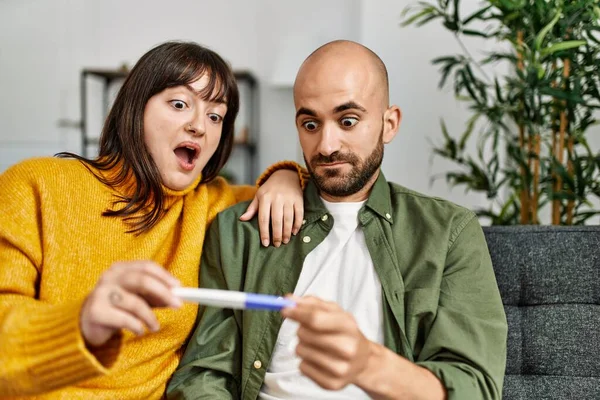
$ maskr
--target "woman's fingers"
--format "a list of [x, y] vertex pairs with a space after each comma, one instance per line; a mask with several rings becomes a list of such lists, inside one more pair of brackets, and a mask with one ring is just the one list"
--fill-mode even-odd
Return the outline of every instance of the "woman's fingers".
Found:
[[103, 344], [119, 329], [127, 329], [137, 334], [143, 334], [146, 326], [150, 331], [156, 331], [161, 327], [151, 307], [181, 307], [182, 301], [173, 295], [171, 289], [180, 285], [179, 281], [157, 264], [149, 261], [133, 261], [117, 263], [104, 273], [93, 290], [88, 296], [83, 304], [80, 316], [80, 325], [82, 334], [87, 343], [96, 346]]
[[109, 295], [109, 300], [112, 306], [127, 313], [134, 318], [147, 327], [150, 331], [155, 332], [159, 330], [160, 326], [158, 321], [154, 313], [146, 301], [139, 297], [130, 293], [116, 289], [113, 289]]

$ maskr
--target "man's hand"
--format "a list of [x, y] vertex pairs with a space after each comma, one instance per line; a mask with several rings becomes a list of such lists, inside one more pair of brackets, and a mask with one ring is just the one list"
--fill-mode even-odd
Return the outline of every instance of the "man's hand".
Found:
[[304, 214], [303, 201], [303, 193], [297, 171], [283, 169], [274, 172], [270, 177], [258, 190], [254, 199], [240, 219], [246, 221], [252, 218], [258, 210], [258, 217], [261, 242], [266, 248], [270, 242], [270, 230], [269, 223], [271, 222], [273, 237], [273, 244], [278, 247], [289, 242], [291, 235], [295, 235], [301, 228]]
[[300, 323], [297, 333], [299, 343], [296, 349], [296, 354], [301, 358], [300, 371], [326, 390], [339, 390], [350, 384], [356, 383], [357, 376], [366, 368], [371, 349], [371, 342], [361, 332], [353, 316], [342, 309], [335, 303], [308, 296], [303, 298], [293, 297], [297, 306], [283, 309], [282, 316]]
[[290, 296], [296, 303], [295, 307], [286, 308], [281, 311], [282, 315], [299, 323], [297, 334], [299, 342], [295, 353], [301, 358], [300, 371], [324, 389], [339, 390], [351, 383], [363, 389], [372, 399], [446, 399], [446, 391], [440, 380], [430, 371], [411, 362], [381, 345], [369, 340], [361, 333], [353, 316], [342, 309], [335, 303], [308, 296], [301, 298]]
[[178, 280], [160, 266], [150, 261], [137, 261], [116, 263], [102, 275], [96, 286], [86, 299], [83, 305], [80, 316], [80, 326], [83, 337], [87, 345], [94, 346], [102, 345], [107, 341], [120, 329], [127, 329], [138, 335], [144, 334], [146, 326], [152, 332], [158, 331], [159, 324], [153, 311], [152, 307], [172, 307], [177, 308], [181, 306], [181, 301], [171, 293], [171, 288], [180, 285]]

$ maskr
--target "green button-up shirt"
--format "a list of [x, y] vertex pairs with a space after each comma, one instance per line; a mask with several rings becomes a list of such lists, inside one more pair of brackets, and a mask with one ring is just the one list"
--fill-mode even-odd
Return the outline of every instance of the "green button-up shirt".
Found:
[[[483, 232], [473, 212], [446, 201], [422, 195], [387, 181], [381, 173], [358, 217], [373, 264], [382, 286], [385, 346], [409, 360], [432, 371], [443, 383], [450, 399], [470, 400], [483, 399], [500, 399], [505, 368], [507, 323]], [[278, 312], [236, 310], [207, 307], [200, 310], [197, 329], [191, 338], [180, 365], [168, 387], [168, 398], [206, 399], [257, 398], [275, 346], [282, 319]], [[313, 183], [309, 183], [305, 191], [305, 222], [297, 235], [286, 245], [278, 248], [261, 246], [256, 219], [242, 224], [237, 218], [246, 210], [246, 204], [239, 204], [219, 214], [207, 234], [201, 264], [200, 282], [202, 287], [281, 295], [293, 292], [306, 256], [322, 242], [335, 222], [323, 204]]]

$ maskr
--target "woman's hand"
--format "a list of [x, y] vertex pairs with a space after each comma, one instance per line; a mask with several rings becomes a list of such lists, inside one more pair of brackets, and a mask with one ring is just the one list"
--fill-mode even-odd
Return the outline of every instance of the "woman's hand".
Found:
[[261, 241], [266, 248], [270, 242], [270, 235], [269, 222], [271, 222], [274, 247], [279, 247], [282, 243], [287, 244], [292, 235], [296, 235], [302, 225], [304, 213], [303, 202], [303, 193], [297, 171], [281, 169], [274, 172], [269, 178], [258, 190], [254, 199], [240, 219], [244, 221], [250, 220], [258, 210], [258, 219]]
[[179, 281], [159, 265], [149, 261], [117, 262], [102, 275], [96, 286], [86, 299], [83, 305], [80, 316], [80, 326], [83, 337], [87, 345], [94, 346], [102, 345], [121, 329], [127, 329], [138, 335], [144, 334], [146, 328], [155, 333], [160, 327], [152, 307], [172, 307], [177, 308], [181, 306], [181, 301], [171, 293], [171, 288], [180, 286]]

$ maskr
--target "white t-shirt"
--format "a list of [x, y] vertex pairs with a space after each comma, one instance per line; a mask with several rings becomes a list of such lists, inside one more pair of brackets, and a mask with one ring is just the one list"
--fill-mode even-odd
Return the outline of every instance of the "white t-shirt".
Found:
[[[358, 224], [358, 212], [364, 203], [332, 203], [322, 200], [334, 221], [333, 228], [327, 236], [306, 258], [294, 292], [296, 296], [311, 295], [330, 301], [334, 301], [345, 310], [353, 314], [362, 332], [369, 340], [383, 344], [383, 317], [381, 285], [366, 245], [363, 232]], [[323, 389], [299, 372], [300, 359], [295, 355], [295, 348], [298, 342], [296, 334], [298, 323], [285, 319], [280, 329], [270, 365], [267, 371], [259, 399], [350, 399], [369, 398], [366, 393], [354, 385], [350, 385], [340, 391], [330, 391]]]

